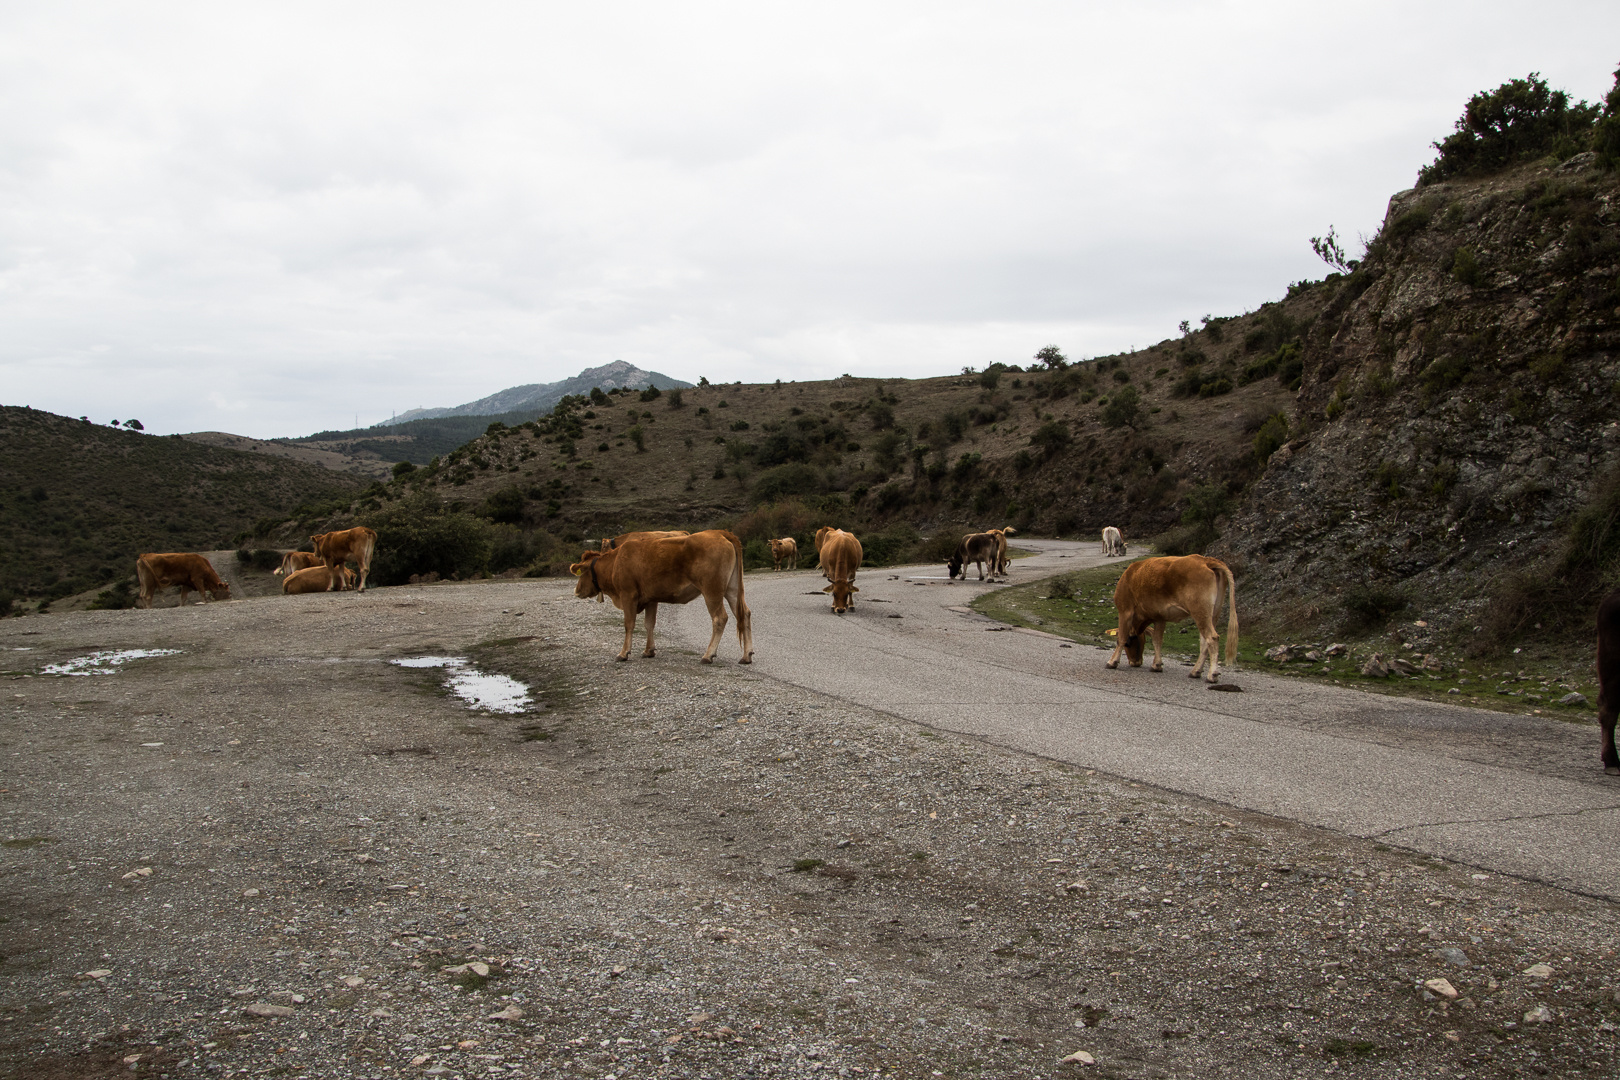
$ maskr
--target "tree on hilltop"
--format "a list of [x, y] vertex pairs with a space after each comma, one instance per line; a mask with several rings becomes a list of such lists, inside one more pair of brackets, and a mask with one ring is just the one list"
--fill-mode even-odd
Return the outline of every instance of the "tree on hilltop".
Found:
[[1599, 112], [1598, 106], [1581, 101], [1572, 102], [1567, 92], [1551, 90], [1539, 74], [1533, 72], [1526, 79], [1513, 79], [1495, 89], [1471, 96], [1451, 135], [1433, 145], [1438, 152], [1435, 161], [1420, 170], [1419, 185], [1426, 185], [1454, 177], [1483, 174], [1550, 154], [1566, 158], [1585, 149]]

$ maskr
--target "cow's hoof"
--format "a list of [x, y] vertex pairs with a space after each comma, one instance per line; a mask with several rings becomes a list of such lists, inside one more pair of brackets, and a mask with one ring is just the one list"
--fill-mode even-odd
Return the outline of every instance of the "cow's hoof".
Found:
[[1110, 661], [1105, 663], [1105, 667], [1109, 669], [1117, 669], [1118, 665], [1117, 661]]
[[713, 656], [704, 656], [700, 658], [700, 663], [705, 664], [711, 664], [715, 661]]
[[1200, 675], [1200, 673], [1197, 669], [1193, 669], [1195, 670], [1189, 672], [1189, 678], [1197, 679]]
[[1150, 670], [1155, 673], [1163, 673], [1164, 670], [1161, 663], [1161, 665], [1153, 665]]
[[629, 658], [628, 654], [617, 655], [616, 659], [621, 662], [627, 662]]
[[739, 659], [738, 663], [746, 665], [752, 663], [752, 659], [750, 655]]
[[1605, 769], [1606, 774], [1611, 775], [1620, 775], [1620, 766], [1606, 766]]

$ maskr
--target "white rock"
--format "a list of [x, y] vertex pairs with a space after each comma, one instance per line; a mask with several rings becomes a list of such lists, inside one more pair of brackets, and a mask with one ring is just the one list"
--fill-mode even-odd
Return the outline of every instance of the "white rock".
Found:
[[1424, 981], [1423, 985], [1427, 989], [1448, 1000], [1455, 1000], [1459, 997], [1459, 993], [1447, 979], [1438, 977]]
[[1549, 978], [1553, 973], [1553, 969], [1547, 963], [1538, 963], [1525, 969], [1522, 974], [1534, 978]]
[[525, 1015], [523, 1011], [515, 1005], [508, 1005], [507, 1007], [499, 1011], [489, 1015], [488, 1019], [507, 1021], [514, 1021], [520, 1019]]
[[1089, 1053], [1085, 1051], [1076, 1051], [1061, 1059], [1060, 1064], [1070, 1064], [1091, 1065], [1095, 1064], [1095, 1058]]
[[410, 1064], [414, 1067], [418, 1067], [424, 1064], [430, 1059], [430, 1055], [426, 1054], [419, 1054], [411, 1059]]
[[1578, 692], [1571, 692], [1558, 699], [1557, 703], [1560, 705], [1571, 706], [1584, 706], [1588, 704], [1588, 699], [1582, 694]]
[[110, 969], [95, 969], [86, 972], [87, 977], [98, 980], [106, 978], [112, 973]]
[[1552, 1012], [1545, 1005], [1539, 1005], [1524, 1014], [1524, 1023], [1551, 1023], [1554, 1019]]
[[256, 888], [249, 888], [243, 891], [242, 896], [245, 898], [254, 898], [261, 895], [261, 891]]
[[142, 867], [126, 873], [121, 876], [125, 880], [149, 877], [152, 875], [153, 871], [151, 867]]
[[356, 989], [364, 984], [364, 978], [356, 975], [342, 977], [341, 982], [350, 989]]
[[247, 1014], [263, 1017], [286, 1017], [295, 1015], [293, 1008], [275, 1005], [270, 1003], [261, 1001], [247, 1005], [244, 1010]]

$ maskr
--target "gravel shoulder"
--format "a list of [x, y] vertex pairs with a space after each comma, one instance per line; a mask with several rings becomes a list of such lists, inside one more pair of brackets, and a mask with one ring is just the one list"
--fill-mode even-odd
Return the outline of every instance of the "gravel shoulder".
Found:
[[[456, 583], [142, 611], [72, 612], [0, 623], [6, 756], [0, 758], [0, 1076], [541, 1076], [1294, 1077], [1358, 1067], [1369, 1075], [1613, 1075], [1618, 1065], [1614, 904], [1211, 802], [947, 733], [723, 662], [707, 668], [673, 636], [654, 659], [617, 664], [619, 613], [572, 598], [568, 582]], [[450, 654], [529, 683], [537, 702], [521, 715], [480, 714], [444, 690], [445, 671], [390, 665], [390, 659]], [[120, 665], [115, 674], [52, 678], [43, 668], [96, 650], [177, 649]], [[1096, 1064], [1059, 1064], [1077, 1050]]]

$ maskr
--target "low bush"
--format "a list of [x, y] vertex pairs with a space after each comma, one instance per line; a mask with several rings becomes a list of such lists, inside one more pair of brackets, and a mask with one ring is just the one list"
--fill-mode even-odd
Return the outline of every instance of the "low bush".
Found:
[[1362, 585], [1346, 590], [1341, 602], [1345, 615], [1345, 629], [1353, 632], [1380, 628], [1393, 616], [1407, 607], [1409, 600], [1405, 593], [1394, 587], [1386, 585]]
[[249, 550], [244, 548], [236, 551], [235, 556], [239, 565], [246, 569], [265, 571], [272, 571], [279, 567], [284, 555], [279, 551], [264, 548]]
[[432, 498], [418, 497], [407, 499], [370, 514], [360, 522], [378, 531], [378, 542], [370, 577], [380, 585], [406, 584], [412, 574], [438, 573], [441, 578], [476, 576], [488, 570], [495, 539], [495, 527], [483, 519], [461, 511], [449, 510]]

